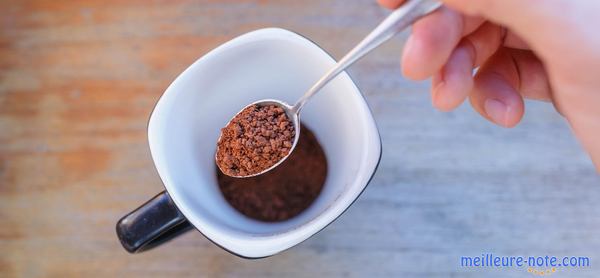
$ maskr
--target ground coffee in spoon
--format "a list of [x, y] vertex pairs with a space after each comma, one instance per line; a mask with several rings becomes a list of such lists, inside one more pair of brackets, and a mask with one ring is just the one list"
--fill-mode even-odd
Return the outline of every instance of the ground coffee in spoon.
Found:
[[270, 222], [286, 220], [297, 215], [309, 207], [320, 193], [327, 177], [327, 162], [324, 152], [313, 133], [302, 125], [299, 141], [294, 151], [282, 164], [270, 171], [259, 176], [246, 178], [234, 178], [223, 174], [217, 168], [217, 179], [221, 192], [230, 205], [243, 214], [254, 219]]
[[216, 162], [220, 169], [226, 174], [230, 176], [245, 176], [259, 173], [269, 168], [288, 155], [293, 144], [295, 133], [293, 123], [290, 121], [282, 108], [274, 105], [269, 105], [263, 106], [253, 105], [246, 108], [236, 115], [221, 131], [221, 135], [217, 145]]

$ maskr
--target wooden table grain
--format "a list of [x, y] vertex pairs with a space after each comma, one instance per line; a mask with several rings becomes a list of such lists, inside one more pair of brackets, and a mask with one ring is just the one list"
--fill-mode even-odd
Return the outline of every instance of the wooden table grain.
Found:
[[466, 105], [451, 113], [436, 112], [430, 105], [427, 82], [411, 82], [400, 77], [399, 54], [404, 34], [357, 64], [350, 72], [364, 92], [375, 115], [383, 140], [384, 153], [378, 172], [367, 190], [346, 214], [313, 238], [284, 253], [262, 260], [244, 260], [231, 255], [210, 243], [200, 233], [190, 232], [164, 246], [142, 254], [129, 255], [121, 248], [114, 231], [114, 223], [123, 215], [163, 189], [153, 165], [146, 142], [146, 121], [157, 99], [173, 79], [193, 61], [211, 49], [236, 36], [255, 29], [274, 26], [290, 29], [305, 35], [339, 58], [387, 13], [370, 0], [286, 1], [247, 0], [207, 1], [176, 0], [86, 1], [2, 0], [0, 14], [0, 277], [352, 277], [528, 277], [526, 269], [470, 269], [460, 267], [460, 257], [492, 252], [498, 255], [570, 255], [591, 257], [591, 267], [583, 269], [559, 269], [556, 277], [598, 277], [600, 273], [600, 179], [565, 122], [549, 104], [528, 102], [524, 122], [515, 129], [502, 129], [482, 120]]

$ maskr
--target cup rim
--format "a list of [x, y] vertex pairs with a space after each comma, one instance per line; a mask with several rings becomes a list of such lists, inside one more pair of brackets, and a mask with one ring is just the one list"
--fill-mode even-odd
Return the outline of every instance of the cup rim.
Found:
[[[190, 223], [193, 228], [214, 244], [234, 255], [246, 259], [257, 259], [266, 258], [277, 254], [287, 250], [307, 240], [322, 231], [334, 222], [348, 210], [358, 199], [366, 189], [372, 180], [379, 167], [382, 157], [382, 140], [378, 129], [377, 124], [373, 118], [373, 113], [360, 89], [352, 77], [347, 72], [341, 73], [348, 78], [355, 88], [365, 105], [369, 116], [374, 126], [374, 135], [378, 140], [377, 147], [379, 151], [377, 155], [377, 160], [371, 172], [369, 177], [356, 196], [335, 216], [322, 227], [305, 238], [275, 252], [268, 252], [264, 255], [249, 255], [239, 251], [235, 251], [230, 248], [225, 246], [209, 236], [198, 227], [187, 215], [189, 212], [183, 210], [180, 201], [170, 193], [168, 186], [156, 165], [157, 158], [152, 151], [151, 127], [157, 108], [166, 93], [177, 79], [201, 61], [206, 56], [218, 48], [235, 43], [254, 35], [269, 35], [273, 38], [291, 35], [312, 45], [319, 49], [330, 59], [336, 61], [333, 56], [319, 45], [310, 39], [296, 32], [285, 29], [272, 27], [268, 28], [259, 29], [242, 34], [233, 38], [214, 48], [197, 59], [177, 76], [158, 99], [155, 103], [147, 122], [148, 137], [151, 156], [155, 165], [155, 169], [166, 191], [177, 207]], [[322, 212], [314, 218], [301, 226], [310, 225], [324, 213]], [[288, 233], [299, 228], [295, 228], [281, 233], [274, 234], [269, 236]]]

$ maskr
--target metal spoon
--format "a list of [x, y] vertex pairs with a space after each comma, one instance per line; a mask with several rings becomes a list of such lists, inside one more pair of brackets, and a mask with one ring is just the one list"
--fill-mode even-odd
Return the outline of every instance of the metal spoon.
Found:
[[[304, 94], [293, 106], [282, 101], [271, 99], [260, 100], [245, 107], [240, 112], [250, 106], [256, 105], [260, 106], [273, 105], [280, 107], [284, 110], [289, 120], [293, 123], [295, 132], [294, 142], [287, 155], [270, 167], [258, 173], [234, 177], [243, 178], [256, 176], [267, 172], [280, 165], [284, 160], [288, 158], [297, 145], [300, 134], [300, 122], [299, 115], [302, 108], [307, 101], [338, 75], [355, 62], [364, 56], [368, 53], [411, 25], [417, 20], [442, 6], [441, 2], [434, 0], [408, 0], [399, 8], [394, 11], [384, 20], [365, 38], [354, 48], [347, 54], [331, 69]], [[227, 172], [222, 170], [223, 174]]]

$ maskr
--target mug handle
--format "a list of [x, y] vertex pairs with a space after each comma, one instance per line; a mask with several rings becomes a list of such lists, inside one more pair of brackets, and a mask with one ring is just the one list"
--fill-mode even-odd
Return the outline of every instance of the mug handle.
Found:
[[162, 244], [191, 229], [191, 225], [184, 216], [178, 209], [166, 191], [163, 191], [138, 208], [123, 217], [117, 222], [116, 231], [118, 237], [123, 247], [130, 253], [138, 253], [152, 248]]

